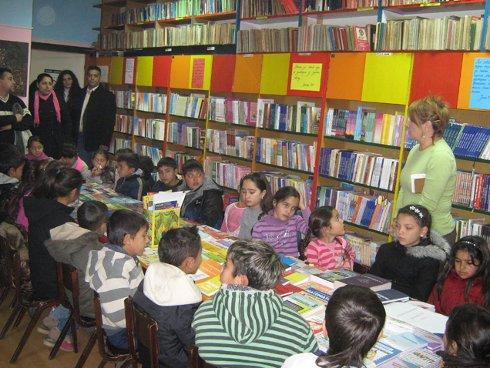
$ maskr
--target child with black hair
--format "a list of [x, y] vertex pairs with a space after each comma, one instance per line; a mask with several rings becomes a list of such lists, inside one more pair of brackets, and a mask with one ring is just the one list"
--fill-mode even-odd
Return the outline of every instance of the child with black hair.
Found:
[[352, 285], [348, 285], [335, 290], [326, 307], [324, 325], [329, 341], [328, 353], [318, 356], [312, 353], [304, 353], [291, 356], [284, 363], [282, 368], [353, 367], [365, 367], [364, 360], [371, 349], [377, 341], [384, 326], [386, 315], [383, 305], [374, 292], [367, 288]]
[[177, 163], [174, 158], [169, 157], [161, 158], [157, 164], [158, 179], [155, 183], [151, 190], [153, 192], [168, 191], [170, 190], [175, 191], [179, 191], [183, 189], [183, 180], [178, 178], [178, 167]]
[[[85, 274], [89, 252], [93, 250], [100, 250], [104, 244], [100, 241], [107, 229], [106, 224], [108, 212], [108, 208], [104, 203], [97, 201], [87, 201], [80, 206], [77, 211], [78, 224], [71, 222], [66, 223], [50, 230], [50, 239], [45, 241], [45, 245], [49, 253], [55, 261], [68, 264], [76, 268], [79, 273], [79, 297], [80, 315], [84, 317], [94, 318], [93, 299], [93, 292], [88, 284], [85, 280]], [[59, 310], [61, 308], [67, 310], [63, 307], [58, 307], [49, 317], [44, 319], [42, 325], [38, 327], [38, 331], [48, 335], [44, 338], [43, 343], [48, 346], [53, 346], [58, 338], [60, 333], [68, 319], [69, 314]], [[67, 351], [71, 351], [73, 347], [71, 336], [67, 336], [61, 344], [61, 349]]]
[[139, 156], [133, 153], [122, 153], [117, 156], [117, 171], [119, 178], [116, 183], [115, 188], [116, 192], [140, 201], [142, 196], [147, 194], [144, 190], [144, 183], [138, 171], [139, 167]]
[[[191, 327], [193, 317], [202, 299], [201, 292], [188, 275], [196, 273], [201, 262], [201, 240], [196, 227], [185, 227], [172, 229], [163, 234], [159, 244], [158, 251], [160, 262], [151, 263], [146, 271], [144, 279], [134, 296], [134, 302], [158, 322], [159, 358], [159, 367], [178, 368], [187, 368], [189, 364], [187, 352], [194, 344], [195, 333]], [[150, 367], [148, 350], [139, 344], [138, 348], [144, 368]]]
[[449, 315], [456, 306], [466, 303], [471, 303], [483, 306], [486, 308], [490, 308], [490, 250], [488, 245], [484, 238], [477, 236], [466, 236], [457, 241], [452, 248], [449, 259], [439, 277], [437, 283], [434, 287], [430, 296], [428, 302], [434, 305], [436, 312]]
[[396, 240], [390, 243], [384, 244], [379, 248], [374, 262], [370, 269], [370, 273], [392, 281], [392, 288], [400, 291], [418, 300], [426, 301], [436, 281], [440, 269], [446, 260], [450, 252], [450, 246], [444, 238], [434, 231], [430, 232], [431, 222], [431, 215], [425, 207], [418, 205], [408, 205], [399, 210], [396, 219]]
[[143, 278], [143, 272], [136, 262], [136, 256], [142, 255], [145, 247], [149, 240], [148, 235], [148, 223], [142, 215], [128, 210], [117, 210], [110, 217], [107, 224], [107, 235], [109, 239], [109, 243], [99, 250], [90, 250], [86, 270], [85, 281], [89, 283], [90, 287], [99, 294], [101, 305], [103, 327], [107, 335], [109, 344], [116, 348], [126, 350], [128, 349], [125, 315], [124, 299], [129, 296], [133, 296]]
[[27, 161], [37, 161], [48, 160], [52, 159], [51, 157], [47, 156], [44, 152], [44, 147], [39, 136], [32, 136], [28, 138], [27, 146], [27, 150], [28, 152], [25, 157]]
[[186, 185], [184, 190], [189, 190], [184, 199], [181, 209], [181, 217], [219, 229], [220, 229], [223, 218], [223, 189], [210, 178], [205, 176], [204, 170], [201, 164], [196, 159], [191, 159], [186, 161], [183, 167], [183, 175]]
[[352, 270], [355, 258], [355, 252], [347, 241], [343, 236], [345, 233], [343, 222], [338, 212], [335, 208], [328, 206], [324, 206], [315, 209], [312, 213], [309, 219], [309, 230], [304, 241], [307, 246], [302, 255], [309, 263], [323, 269], [335, 269], [344, 268]]
[[[308, 230], [308, 220], [310, 215], [310, 211], [308, 207], [303, 205], [298, 191], [294, 187], [286, 186], [279, 189], [273, 197], [273, 208], [257, 222], [253, 228], [252, 237], [254, 239], [262, 240], [272, 245], [275, 251], [290, 256], [298, 257], [299, 252], [299, 246], [298, 241], [300, 236], [306, 234]], [[299, 208], [302, 212], [302, 216], [295, 214]]]
[[437, 353], [443, 357], [443, 364], [444, 368], [486, 368], [490, 367], [490, 312], [483, 307], [472, 304], [464, 304], [454, 308], [451, 313], [447, 322], [444, 337], [444, 351]]
[[84, 173], [89, 170], [87, 165], [78, 155], [76, 148], [73, 144], [69, 143], [65, 143], [62, 147], [60, 161], [66, 166], [75, 169], [81, 173]]
[[143, 155], [139, 157], [139, 167], [142, 171], [142, 175], [141, 176], [143, 180], [145, 189], [145, 193], [149, 191], [150, 191], [150, 189], [154, 187], [155, 183], [155, 181], [153, 177], [153, 174], [155, 170], [155, 166], [151, 157]]
[[102, 148], [96, 151], [94, 156], [92, 160], [92, 169], [86, 171], [82, 173], [84, 177], [87, 182], [92, 182], [104, 184], [113, 185], [115, 181], [115, 174], [113, 166], [111, 162], [111, 154], [106, 150]]
[[7, 204], [13, 195], [21, 179], [25, 162], [25, 158], [14, 145], [6, 143], [0, 143], [0, 222], [2, 222], [8, 218]]

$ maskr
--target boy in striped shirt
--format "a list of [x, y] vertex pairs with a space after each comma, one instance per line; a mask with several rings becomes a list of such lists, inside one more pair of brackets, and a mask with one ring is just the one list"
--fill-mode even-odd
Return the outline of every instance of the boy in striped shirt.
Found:
[[199, 349], [200, 356], [207, 362], [216, 366], [237, 367], [280, 367], [288, 356], [301, 352], [315, 352], [318, 348], [315, 338], [309, 326], [298, 313], [285, 306], [282, 300], [273, 290], [283, 270], [279, 257], [270, 245], [261, 241], [237, 241], [230, 246], [221, 276], [222, 287], [213, 300], [204, 302], [196, 312], [192, 326], [196, 332], [196, 345]]

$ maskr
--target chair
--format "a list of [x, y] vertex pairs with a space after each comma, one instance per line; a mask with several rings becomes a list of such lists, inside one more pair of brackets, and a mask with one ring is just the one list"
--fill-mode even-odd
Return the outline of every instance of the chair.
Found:
[[129, 346], [132, 357], [132, 364], [134, 368], [138, 367], [137, 363], [138, 361], [137, 342], [148, 349], [150, 357], [151, 368], [158, 368], [159, 366], [158, 360], [159, 352], [158, 338], [157, 334], [158, 330], [158, 326], [157, 322], [133, 303], [133, 297], [128, 297], [125, 301], [126, 325], [129, 338]]
[[[117, 349], [109, 347], [106, 341], [106, 334], [103, 328], [102, 319], [102, 314], [100, 302], [100, 299], [97, 293], [95, 293], [94, 298], [94, 307], [96, 326], [96, 330], [90, 338], [89, 342], [86, 347], [84, 351], [89, 347], [90, 341], [95, 335], [94, 342], [97, 340], [100, 356], [101, 354], [102, 359], [98, 367], [99, 368], [103, 368], [107, 362], [123, 362], [122, 368], [127, 367], [129, 363], [132, 363], [132, 357], [130, 353], [122, 352]], [[93, 346], [93, 343], [90, 349], [91, 350]], [[91, 352], [89, 351], [87, 355]]]
[[188, 354], [189, 352], [189, 358], [190, 368], [216, 368], [218, 367], [209, 364], [204, 361], [199, 355], [197, 346], [194, 346], [189, 349]]

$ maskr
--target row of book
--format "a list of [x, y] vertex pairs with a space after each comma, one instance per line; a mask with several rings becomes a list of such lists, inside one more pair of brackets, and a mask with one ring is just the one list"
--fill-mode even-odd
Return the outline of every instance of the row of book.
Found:
[[205, 95], [200, 94], [182, 95], [175, 93], [171, 93], [170, 100], [170, 114], [175, 115], [189, 117], [199, 119], [206, 119], [207, 109], [207, 99]]
[[120, 114], [116, 114], [116, 118], [114, 130], [120, 132], [128, 134], [133, 134], [133, 117], [129, 115]]
[[163, 141], [164, 139], [165, 125], [165, 121], [160, 119], [147, 119], [134, 117], [132, 122], [133, 124], [133, 134], [135, 135], [157, 140]]
[[261, 163], [284, 167], [290, 169], [304, 171], [313, 173], [315, 166], [315, 145], [307, 144], [297, 141], [292, 141], [279, 139], [258, 137], [256, 142], [257, 146], [256, 153], [256, 160]]
[[345, 221], [380, 232], [387, 233], [391, 222], [391, 215], [393, 203], [390, 200], [381, 198], [378, 196], [371, 196], [349, 189], [339, 189], [331, 187], [319, 186], [317, 192], [317, 207], [327, 205], [336, 208], [339, 213], [341, 218]]
[[298, 101], [296, 105], [276, 104], [273, 100], [259, 99], [258, 105], [257, 122], [257, 126], [262, 128], [299, 133], [316, 134], [318, 130], [321, 109], [311, 102]]
[[161, 149], [153, 146], [150, 146], [136, 143], [134, 148], [134, 152], [141, 156], [149, 156], [152, 160], [154, 165], [157, 165], [158, 161], [163, 157]]
[[214, 156], [207, 156], [204, 165], [204, 169], [207, 174], [217, 183], [222, 186], [229, 188], [238, 190], [241, 178], [247, 174], [251, 173], [251, 168], [246, 166], [239, 165], [232, 163], [228, 162], [224, 162], [221, 158]]
[[[379, 4], [378, 0], [305, 0], [305, 5], [304, 12], [317, 12], [337, 10], [344, 9], [346, 10], [351, 9], [368, 8], [377, 7]], [[382, 6], [384, 7], [388, 5], [391, 1], [387, 0], [382, 0]], [[410, 0], [410, 4], [412, 1]]]
[[444, 138], [453, 151], [456, 156], [485, 159], [486, 160], [490, 160], [490, 127], [485, 127], [464, 123], [460, 123], [453, 119], [451, 119], [446, 128], [444, 134]]
[[136, 109], [141, 111], [150, 112], [160, 113], [165, 114], [166, 112], [167, 100], [167, 95], [163, 93], [143, 92], [136, 92]]
[[456, 178], [456, 188], [453, 197], [453, 204], [455, 204], [471, 208], [490, 212], [490, 174], [486, 174], [473, 172], [457, 171]]
[[198, 157], [190, 154], [187, 152], [175, 151], [167, 149], [166, 152], [166, 156], [174, 158], [177, 163], [178, 168], [178, 172], [180, 173], [182, 172], [182, 168], [184, 164], [187, 160], [194, 159], [198, 159]]
[[486, 223], [485, 218], [475, 219], [462, 218], [456, 217], [455, 222], [456, 238], [457, 240], [463, 237], [473, 235], [479, 236], [483, 236], [488, 241], [490, 237], [490, 224]]
[[126, 40], [125, 45], [127, 49], [158, 47], [185, 46], [202, 45], [220, 45], [235, 44], [235, 29], [236, 27], [234, 23], [215, 23], [209, 22], [207, 23], [197, 23], [172, 27], [166, 27], [159, 29], [150, 28], [139, 31], [130, 32], [126, 32]]
[[328, 148], [321, 148], [321, 154], [319, 171], [321, 176], [339, 178], [337, 179], [348, 181], [386, 190], [393, 191], [396, 181], [396, 176], [398, 168], [398, 160], [384, 157], [372, 153], [343, 150]]
[[111, 141], [110, 149], [109, 147], [110, 152], [115, 153], [119, 150], [125, 148], [133, 149], [132, 148], [132, 144], [131, 140], [122, 138], [117, 138], [113, 137], [113, 138]]
[[294, 27], [289, 27], [285, 28], [273, 28], [253, 29], [239, 30], [237, 37], [237, 53], [273, 52], [293, 52], [297, 51], [298, 39], [298, 28]]
[[310, 51], [367, 51], [371, 50], [372, 38], [372, 32], [375, 28], [371, 25], [361, 26], [337, 26], [325, 24], [307, 24], [299, 28], [299, 32], [298, 37], [299, 41], [298, 50], [303, 52]]
[[227, 97], [221, 97], [211, 96], [209, 102], [209, 119], [218, 122], [226, 122], [241, 125], [255, 126], [257, 119], [257, 102], [252, 101], [248, 101]]
[[136, 97], [136, 93], [128, 90], [113, 90], [115, 91], [111, 91], [115, 94], [116, 106], [118, 108], [129, 109], [133, 109], [135, 105]]
[[301, 7], [301, 0], [242, 0], [241, 5], [241, 18], [250, 18], [268, 16], [275, 16], [287, 14], [298, 14], [299, 10]]
[[128, 11], [126, 7], [121, 7], [119, 8], [114, 8], [112, 11], [110, 21], [110, 26], [119, 26], [123, 25], [127, 23], [127, 17]]
[[98, 42], [101, 50], [124, 50], [126, 47], [126, 39], [125, 30], [117, 31], [103, 32], [99, 33], [99, 38]]
[[227, 130], [207, 129], [206, 133], [207, 135], [207, 150], [210, 152], [243, 158], [249, 160], [253, 160], [253, 153], [255, 138], [256, 137], [248, 135], [248, 132], [236, 130]]
[[286, 186], [292, 186], [300, 193], [300, 197], [304, 206], [309, 206], [311, 198], [312, 180], [311, 176], [306, 179], [293, 175], [288, 175], [280, 172], [270, 171], [262, 171], [262, 174], [264, 174], [268, 180], [270, 184], [271, 188], [271, 192], [274, 193], [280, 188]]
[[389, 114], [385, 113], [377, 112], [373, 109], [359, 106], [356, 111], [341, 109], [337, 109], [329, 108], [325, 116], [325, 136], [343, 137], [357, 141], [395, 146], [399, 147], [401, 143], [403, 125], [404, 123], [404, 117], [402, 113]]
[[167, 141], [168, 142], [198, 149], [202, 149], [202, 136], [202, 132], [201, 128], [193, 123], [180, 123], [172, 122], [168, 124]]

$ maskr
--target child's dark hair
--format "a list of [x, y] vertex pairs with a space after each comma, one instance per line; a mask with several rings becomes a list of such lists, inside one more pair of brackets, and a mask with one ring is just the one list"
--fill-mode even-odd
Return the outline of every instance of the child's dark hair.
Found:
[[475, 281], [478, 277], [482, 277], [483, 307], [490, 308], [490, 249], [485, 239], [479, 236], [466, 236], [457, 241], [452, 247], [448, 260], [438, 278], [437, 285], [437, 291], [440, 299], [442, 292], [444, 282], [448, 275], [454, 268], [456, 255], [458, 251], [467, 251], [472, 263], [475, 267], [478, 262], [478, 268], [474, 276], [466, 280], [466, 285], [464, 291], [465, 302], [468, 303], [468, 295]]
[[164, 166], [169, 167], [173, 169], [177, 169], [178, 166], [176, 160], [170, 157], [164, 157], [159, 160], [156, 167], [157, 169], [157, 170]]
[[280, 202], [285, 200], [290, 197], [294, 197], [300, 199], [300, 195], [299, 193], [294, 187], [290, 186], [285, 186], [277, 190], [277, 191], [273, 197], [274, 206], [275, 205]]
[[21, 152], [17, 148], [17, 147], [11, 144], [4, 143], [0, 143], [0, 172], [7, 175], [10, 169], [16, 169], [25, 163], [25, 159]]
[[154, 173], [155, 167], [153, 161], [149, 156], [140, 156], [139, 159], [139, 167], [143, 172], [143, 178], [146, 180], [151, 179], [152, 175], [153, 171]]
[[34, 136], [29, 137], [27, 144], [27, 148], [31, 148], [31, 147], [34, 142], [39, 142], [37, 143], [43, 144], [40, 137], [38, 136], [32, 135]]
[[319, 357], [315, 363], [320, 367], [330, 367], [347, 366], [364, 367], [363, 361], [369, 351], [376, 342], [384, 326], [386, 315], [384, 308], [380, 300], [372, 290], [359, 286], [349, 285], [339, 288], [334, 292], [327, 305], [325, 315], [325, 323], [329, 340], [329, 348], [327, 354]]
[[133, 153], [135, 153], [129, 148], [121, 148], [119, 149], [115, 152], [116, 160], [118, 156], [122, 154]]
[[107, 219], [108, 209], [107, 205], [99, 201], [94, 201], [92, 200], [84, 202], [78, 209], [77, 212], [77, 217], [78, 223], [81, 227], [92, 231], [96, 231]]
[[122, 209], [114, 212], [110, 217], [107, 224], [107, 235], [110, 243], [122, 247], [123, 245], [125, 235], [129, 234], [130, 236], [134, 236], [140, 229], [145, 228], [148, 230], [149, 225], [146, 219], [141, 215], [135, 212], [128, 210]]
[[64, 167], [61, 163], [57, 162], [55, 164], [51, 163], [46, 167], [41, 183], [33, 191], [33, 197], [53, 199], [66, 196], [74, 189], [80, 190], [84, 180], [80, 172], [72, 168]]
[[417, 222], [420, 227], [427, 227], [430, 234], [432, 219], [428, 209], [423, 206], [414, 204], [410, 204], [399, 209], [397, 215], [403, 214], [412, 216]]
[[305, 254], [306, 248], [313, 237], [317, 238], [321, 237], [321, 229], [329, 226], [333, 215], [334, 207], [328, 206], [323, 206], [315, 209], [311, 214], [309, 220], [309, 228], [304, 240], [300, 244], [299, 250], [300, 256], [302, 260], [306, 259]]
[[465, 304], [455, 307], [452, 311], [446, 324], [445, 336], [447, 345], [454, 344], [457, 351], [453, 352], [438, 352], [443, 358], [445, 368], [460, 368], [464, 367], [481, 368], [490, 367], [490, 353], [489, 349], [490, 343], [490, 312], [486, 309], [480, 306], [473, 304]]
[[137, 154], [133, 153], [121, 153], [123, 154], [118, 154], [117, 158], [117, 162], [124, 162], [129, 166], [127, 167], [134, 168], [136, 171], [139, 167], [139, 158]]
[[261, 206], [262, 214], [267, 214], [272, 208], [272, 193], [269, 181], [265, 175], [259, 172], [254, 172], [246, 175], [241, 178], [239, 185], [239, 191], [241, 191], [243, 185], [246, 180], [252, 181], [261, 192], [266, 191], [265, 197], [261, 200]]
[[73, 144], [69, 143], [64, 143], [62, 147], [61, 153], [61, 157], [68, 158], [74, 158], [78, 156], [78, 154], [76, 148]]
[[108, 161], [110, 161], [112, 157], [108, 150], [107, 150], [103, 148], [100, 148], [95, 152], [94, 157], [97, 155], [102, 155]]
[[200, 162], [194, 159], [188, 159], [184, 164], [182, 170], [183, 175], [185, 176], [188, 172], [193, 171], [199, 171], [203, 173], [204, 172], [203, 167]]
[[162, 235], [158, 248], [158, 253], [160, 261], [178, 267], [182, 264], [187, 257], [196, 258], [201, 250], [201, 239], [197, 227], [192, 226], [190, 227], [186, 227], [171, 229], [164, 233]]

